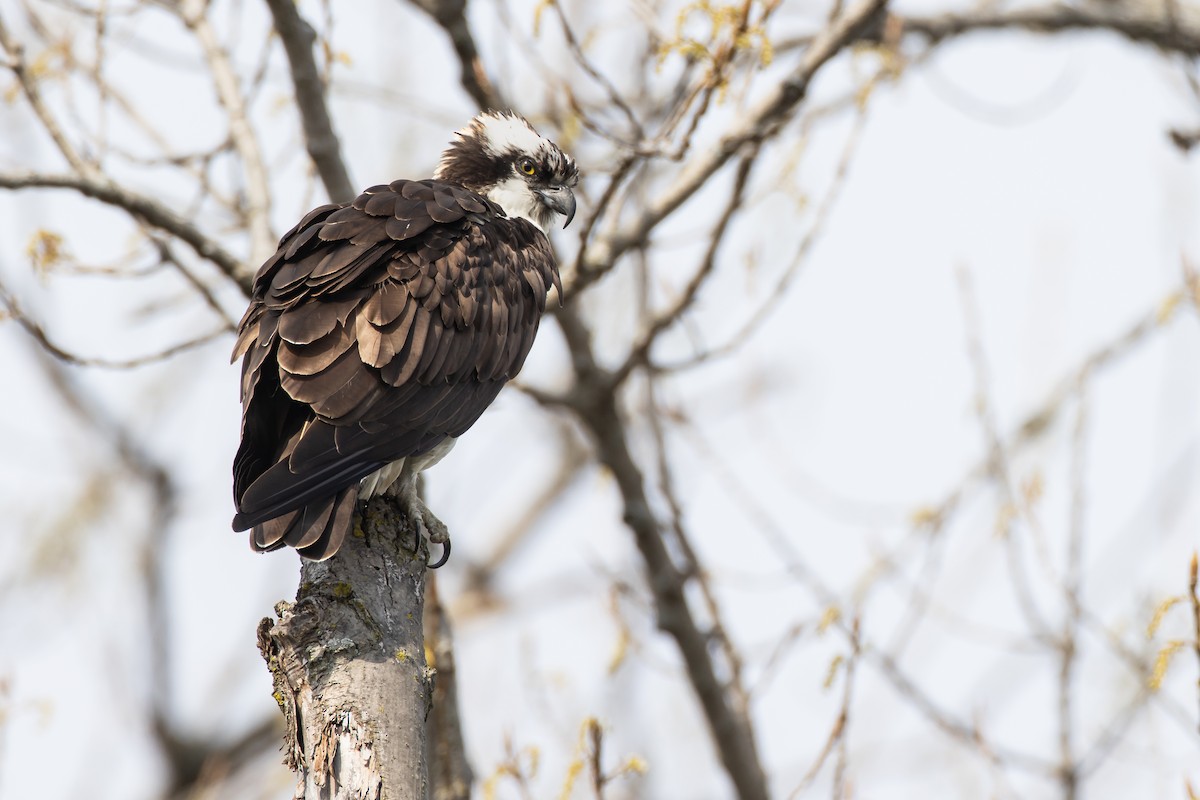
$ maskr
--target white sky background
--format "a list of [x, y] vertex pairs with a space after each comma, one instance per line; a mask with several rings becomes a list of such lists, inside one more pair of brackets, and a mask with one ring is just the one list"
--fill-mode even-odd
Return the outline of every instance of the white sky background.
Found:
[[[954, 42], [874, 95], [844, 190], [819, 240], [777, 311], [737, 356], [684, 374], [667, 388], [692, 425], [671, 440], [676, 483], [703, 558], [710, 567], [753, 686], [779, 640], [796, 624], [806, 631], [777, 664], [754, 707], [761, 751], [776, 795], [792, 792], [822, 746], [841, 702], [841, 685], [821, 686], [843, 639], [813, 632], [824, 605], [788, 573], [760, 512], [842, 600], [853, 600], [886, 552], [902, 548], [901, 575], [870, 585], [863, 634], [880, 645], [892, 642], [930, 554], [934, 608], [902, 651], [905, 672], [960, 720], [977, 723], [1004, 747], [1056, 757], [1055, 662], [1010, 645], [1028, 635], [1010, 588], [994, 491], [977, 489], [932, 546], [912, 533], [912, 514], [945, 498], [985, 454], [957, 270], [970, 274], [996, 426], [1007, 434], [1091, 353], [1152, 312], [1181, 284], [1183, 258], [1200, 264], [1200, 155], [1187, 158], [1168, 142], [1166, 129], [1198, 122], [1180, 73], [1159, 56], [1106, 36], [993, 35]], [[0, 705], [0, 798], [157, 798], [163, 777], [145, 729], [144, 617], [134, 563], [145, 497], [118, 473], [109, 504], [87, 506], [82, 483], [114, 459], [62, 406], [34, 363], [24, 332], [0, 325], [0, 486], [0, 673], [10, 692]], [[496, 611], [458, 609], [458, 664], [470, 759], [482, 779], [504, 758], [505, 741], [540, 750], [537, 796], [557, 796], [583, 719], [595, 715], [607, 726], [609, 757], [644, 756], [650, 771], [637, 785], [643, 797], [704, 799], [730, 796], [672, 644], [653, 631], [638, 561], [611, 480], [590, 470], [546, 517], [499, 579]], [[274, 711], [268, 677], [254, 646], [254, 624], [296, 588], [295, 555], [253, 556], [242, 534], [230, 533], [229, 467], [238, 437], [237, 379], [228, 336], [161, 365], [132, 372], [78, 371], [89, 397], [137, 430], [144, 446], [178, 466], [181, 510], [171, 535], [172, 685], [184, 729], [235, 732]], [[1171, 613], [1156, 644], [1143, 635], [1155, 605], [1185, 589], [1187, 561], [1200, 538], [1200, 327], [1186, 303], [1150, 340], [1094, 377], [1087, 401], [1084, 599], [1100, 618], [1140, 652], [1188, 634], [1182, 606]], [[38, 227], [60, 232], [85, 264], [117, 260], [131, 235], [121, 216], [62, 193], [0, 194], [0, 275], [59, 344], [84, 355], [131, 356], [208, 331], [215, 323], [172, 275], [126, 280], [31, 275], [23, 248]], [[441, 32], [402, 3], [338, 4], [333, 46], [353, 58], [336, 72], [335, 122], [358, 185], [428, 174], [449, 133], [472, 115]], [[453, 611], [464, 573], [545, 483], [551, 424], [526, 398], [510, 390], [429, 477], [430, 505], [453, 530], [456, 554], [438, 578]], [[850, 719], [850, 770], [856, 797], [1058, 797], [1053, 782], [1018, 776], [1010, 782], [917, 714], [865, 664]], [[826, 187], [852, 122], [844, 113], [819, 126], [793, 173], [754, 175], [754, 215], [739, 220], [691, 324], [702, 343], [718, 344], [739, 327], [786, 266]], [[1199, 787], [1194, 659], [1179, 655], [1162, 693], [1190, 718], [1191, 730], [1154, 702], [1086, 787], [1089, 798], [1184, 797], [1184, 779]], [[131, 72], [141, 60], [113, 61], [111, 77], [146, 99], [184, 149], [207, 146], [223, 129], [206, 83], [184, 50], [175, 69]], [[279, 70], [255, 108], [276, 184], [274, 222], [280, 233], [320, 198], [307, 193], [288, 87]], [[1051, 432], [1013, 459], [1015, 480], [1043, 476], [1042, 534], [1058, 568], [1066, 547], [1075, 402], [1068, 402]], [[686, 283], [723, 191], [704, 191], [664, 226], [650, 284], [664, 294]], [[1080, 747], [1089, 745], [1138, 684], [1087, 636], [1076, 698]], [[475, 29], [503, 90], [535, 110], [560, 75], [537, 75], [486, 4], [476, 4]], [[61, 166], [27, 125], [21, 102], [0, 106], [0, 169]], [[630, 270], [585, 297], [597, 330], [614, 332], [600, 352], [619, 353], [632, 323]], [[546, 325], [523, 379], [553, 385], [564, 355], [554, 324]], [[619, 608], [635, 642], [616, 675], [607, 674], [620, 634], [609, 601], [615, 579], [636, 587]], [[843, 56], [815, 89], [813, 103], [833, 98], [874, 61]], [[165, 15], [137, 39], [167, 51], [188, 41]], [[614, 24], [593, 43], [598, 63], [621, 65], [622, 27]], [[1057, 627], [1062, 603], [1032, 557], [1033, 590]], [[804, 30], [819, 10], [788, 4], [777, 18], [779, 36]], [[262, 18], [248, 10], [237, 63], [251, 70]], [[292, 781], [279, 767], [250, 795], [289, 798]], [[554, 64], [562, 51], [547, 19], [541, 57]], [[687, 357], [694, 340], [676, 334], [659, 353]], [[219, 297], [235, 319], [244, 301], [226, 285]], [[577, 152], [585, 173], [604, 150], [586, 143]], [[800, 152], [794, 126], [774, 153]], [[527, 31], [533, 11], [521, 5], [510, 18]], [[162, 195], [184, 208], [182, 188], [163, 186]], [[167, 297], [168, 311], [136, 312]], [[812, 793], [828, 795], [828, 768]], [[731, 99], [713, 121], [739, 111]]]

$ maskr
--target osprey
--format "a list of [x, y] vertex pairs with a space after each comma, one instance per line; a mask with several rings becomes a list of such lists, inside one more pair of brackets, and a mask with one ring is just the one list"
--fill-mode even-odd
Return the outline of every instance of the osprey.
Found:
[[242, 441], [234, 462], [235, 530], [251, 529], [251, 546], [259, 552], [292, 546], [306, 559], [321, 560], [334, 555], [352, 527], [356, 502], [390, 490], [400, 497], [411, 520], [425, 539], [444, 544], [439, 566], [450, 556], [447, 530], [420, 501], [415, 486], [418, 473], [438, 462], [520, 369], [532, 345], [551, 284], [562, 294], [559, 275], [546, 233], [558, 214], [573, 219], [577, 170], [574, 161], [514, 112], [485, 112], [468, 124], [443, 154], [432, 180], [402, 180], [369, 188], [350, 204], [329, 204], [313, 210], [288, 232], [255, 277], [250, 305], [241, 322], [233, 358], [242, 357]]

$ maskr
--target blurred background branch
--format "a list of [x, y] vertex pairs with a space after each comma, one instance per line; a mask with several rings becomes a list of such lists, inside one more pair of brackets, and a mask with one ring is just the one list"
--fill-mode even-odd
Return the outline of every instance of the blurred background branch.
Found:
[[[795, 3], [371, 2], [361, 8], [316, 1], [134, 3], [22, 0], [0, 12], [5, 140], [0, 146], [0, 342], [10, 376], [1, 413], [12, 535], [0, 541], [0, 604], [45, 610], [11, 615], [0, 665], [0, 793], [116, 797], [291, 797], [296, 786], [278, 762], [279, 715], [253, 645], [253, 621], [296, 585], [295, 562], [253, 557], [228, 533], [228, 464], [237, 435], [236, 379], [224, 360], [255, 269], [280, 231], [319, 201], [345, 201], [367, 184], [428, 175], [449, 134], [478, 108], [514, 106], [580, 160], [578, 227], [556, 237], [566, 290], [517, 385], [430, 477], [429, 503], [456, 531], [455, 560], [429, 585], [425, 658], [439, 673], [430, 725], [434, 796], [560, 797], [1143, 796], [1200, 785], [1195, 677], [1200, 641], [1194, 562], [1198, 449], [1196, 234], [1200, 13], [1192, 3], [1109, 1], [909, 10], [874, 0], [807, 8]], [[1038, 97], [1037, 114], [970, 114], [938, 93], [940, 69], [966, 98]], [[83, 756], [50, 770], [31, 755], [53, 737], [62, 753], [98, 752], [110, 775]]]

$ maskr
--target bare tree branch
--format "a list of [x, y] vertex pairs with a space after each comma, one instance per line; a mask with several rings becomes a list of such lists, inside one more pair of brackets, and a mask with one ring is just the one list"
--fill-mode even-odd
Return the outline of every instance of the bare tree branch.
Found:
[[466, 17], [468, 0], [408, 0], [412, 5], [430, 15], [438, 25], [443, 28], [450, 40], [460, 65], [460, 80], [463, 88], [481, 110], [506, 108], [507, 104], [503, 96], [489, 79], [481, 59]]
[[[8, 66], [13, 72], [36, 117], [78, 177], [26, 174], [0, 177], [0, 186], [15, 188], [40, 185], [73, 188], [86, 195], [123, 208], [141, 222], [161, 229], [185, 241], [201, 256], [216, 263], [226, 275], [234, 279], [248, 292], [251, 273], [247, 274], [245, 267], [204, 234], [154, 200], [138, 196], [107, 178], [96, 163], [83, 157], [65, 135], [59, 123], [44, 102], [37, 81], [25, 65], [23, 45], [15, 39], [0, 18], [0, 43], [9, 57]], [[115, 94], [130, 117], [140, 123], [140, 119], [121, 94]], [[148, 126], [142, 125], [154, 139], [160, 138]], [[179, 264], [186, 277], [191, 278]], [[110, 91], [106, 96], [114, 96]]]
[[960, 720], [944, 708], [906, 673], [891, 654], [863, 638], [858, 638], [839, 611], [838, 595], [800, 553], [791, 532], [785, 529], [754, 499], [750, 490], [741, 477], [727, 467], [727, 462], [708, 450], [696, 431], [685, 428], [692, 436], [692, 440], [708, 456], [706, 464], [720, 476], [720, 484], [742, 508], [746, 518], [759, 534], [763, 536], [775, 552], [778, 559], [788, 572], [803, 583], [820, 606], [831, 610], [830, 623], [849, 639], [864, 662], [870, 663], [914, 709], [953, 741], [980, 755], [987, 763], [1002, 767], [1007, 766], [1044, 777], [1055, 777], [1059, 774], [1055, 763], [1030, 753], [992, 746], [976, 724]]
[[1200, 144], [1200, 128], [1193, 129], [1173, 128], [1168, 131], [1168, 135], [1173, 144], [1183, 152], [1188, 153], [1198, 144]]
[[341, 154], [340, 144], [328, 111], [324, 85], [316, 65], [313, 50], [316, 35], [311, 26], [300, 16], [294, 0], [266, 0], [274, 21], [274, 26], [283, 44], [290, 66], [290, 73], [295, 91], [296, 107], [300, 115], [306, 147], [332, 202], [348, 202], [354, 198], [357, 192], [351, 180]]
[[469, 800], [475, 777], [466, 755], [459, 705], [459, 680], [453, 644], [453, 635], [449, 620], [438, 594], [436, 575], [431, 575], [427, 583], [424, 625], [426, 654], [429, 666], [435, 674], [431, 709], [427, 720], [430, 760], [429, 769], [432, 800]]
[[222, 782], [238, 771], [247, 768], [254, 760], [278, 751], [282, 728], [280, 718], [273, 714], [263, 718], [232, 739], [215, 740], [211, 738], [193, 739], [181, 736], [173, 729], [156, 724], [156, 735], [167, 751], [174, 773], [167, 796], [172, 800], [197, 800], [202, 797], [211, 797]]
[[645, 477], [630, 451], [627, 426], [620, 413], [611, 375], [598, 366], [590, 342], [590, 333], [569, 305], [556, 315], [572, 354], [577, 377], [569, 399], [572, 407], [594, 438], [599, 460], [611, 470], [623, 499], [624, 519], [645, 562], [647, 581], [655, 600], [658, 627], [671, 636], [679, 648], [691, 684], [701, 704], [715, 746], [740, 800], [765, 800], [768, 796], [765, 775], [758, 755], [754, 731], [749, 719], [739, 714], [717, 673], [708, 648], [708, 636], [701, 631], [686, 599], [685, 585], [690, 577], [679, 570], [666, 547], [661, 527], [652, 510], [646, 491]]
[[925, 36], [933, 45], [972, 32], [990, 30], [1021, 30], [1044, 34], [1053, 34], [1074, 31], [1108, 30], [1123, 36], [1131, 41], [1190, 56], [1200, 55], [1200, 20], [1193, 14], [1174, 16], [1164, 12], [1161, 4], [1136, 2], [1100, 2], [1075, 5], [1056, 4], [1044, 7], [1032, 7], [1009, 10], [994, 6], [985, 6], [971, 11], [926, 17], [900, 17], [903, 32]]
[[191, 247], [196, 254], [214, 264], [228, 277], [233, 280], [249, 295], [252, 278], [245, 265], [190, 222], [177, 214], [158, 201], [111, 183], [81, 176], [26, 173], [0, 173], [0, 188], [16, 189], [35, 188], [52, 188], [69, 189], [123, 210], [136, 219], [179, 239]]

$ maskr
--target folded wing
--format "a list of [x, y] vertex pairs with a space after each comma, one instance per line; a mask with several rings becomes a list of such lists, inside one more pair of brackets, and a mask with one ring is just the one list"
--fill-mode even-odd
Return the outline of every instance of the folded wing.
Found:
[[326, 205], [313, 211], [282, 239], [277, 252], [256, 275], [251, 305], [241, 324], [234, 357], [242, 356], [242, 443], [234, 462], [235, 530], [253, 528], [252, 543], [260, 551], [291, 544], [311, 559], [332, 556], [349, 528], [359, 480], [392, 461], [425, 452], [468, 429], [521, 367], [533, 342], [549, 287], [559, 281], [549, 244], [539, 229], [522, 219], [507, 219], [496, 205], [456, 185], [426, 179], [372, 187], [347, 206]]

